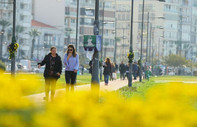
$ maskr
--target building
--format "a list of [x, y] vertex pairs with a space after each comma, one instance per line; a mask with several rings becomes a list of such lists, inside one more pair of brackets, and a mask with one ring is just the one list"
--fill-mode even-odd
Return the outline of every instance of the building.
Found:
[[[127, 55], [129, 53], [130, 45], [130, 35], [131, 13], [131, 0], [116, 0], [116, 4], [115, 2], [116, 8], [116, 34], [117, 52], [117, 57], [116, 55], [117, 60], [116, 60], [119, 64], [122, 61], [124, 61], [124, 63], [127, 63], [128, 60]], [[133, 47], [134, 51], [136, 51], [135, 47], [134, 49]]]
[[[114, 5], [112, 0], [106, 0], [104, 5], [101, 1], [100, 4], [100, 18], [99, 16], [100, 22], [100, 36], [102, 33], [102, 28], [103, 8], [103, 4], [104, 6], [104, 12], [105, 10], [104, 17], [104, 30], [103, 28], [104, 35], [103, 42], [104, 46], [103, 51], [103, 56], [105, 57], [109, 57], [113, 59], [114, 55], [115, 35], [113, 32], [115, 29], [115, 12]], [[83, 47], [83, 36], [86, 35], [94, 35], [93, 31], [95, 16], [95, 0], [80, 0], [79, 23], [79, 40], [79, 52], [81, 55], [85, 55], [85, 53]], [[71, 44], [76, 44], [76, 31], [77, 5], [77, 1], [75, 0], [66, 0], [65, 11], [65, 32], [66, 34], [65, 39], [65, 43], [66, 45]]]
[[[28, 33], [31, 29], [31, 24], [32, 14], [31, 16], [32, 10], [32, 1], [30, 0], [17, 0], [16, 3], [16, 39], [20, 46], [18, 54], [16, 59], [23, 58], [29, 58], [30, 54], [30, 44], [29, 46], [30, 37], [28, 34]], [[3, 57], [4, 59], [8, 59], [9, 52], [8, 54], [7, 50], [7, 46], [11, 43], [12, 37], [12, 31], [13, 13], [13, 8], [12, 4], [8, 4], [10, 3], [10, 0], [4, 0], [0, 5], [0, 15], [1, 19], [8, 21], [10, 24], [9, 26], [5, 28], [5, 31], [3, 41]]]
[[64, 53], [64, 46], [63, 39], [64, 33], [63, 35], [62, 31], [55, 27], [35, 20], [32, 20], [32, 29], [36, 29], [40, 34], [39, 36], [35, 38], [35, 42], [33, 56], [33, 60], [38, 61], [42, 60], [50, 51], [51, 46], [55, 46], [57, 48], [57, 52], [63, 59]]

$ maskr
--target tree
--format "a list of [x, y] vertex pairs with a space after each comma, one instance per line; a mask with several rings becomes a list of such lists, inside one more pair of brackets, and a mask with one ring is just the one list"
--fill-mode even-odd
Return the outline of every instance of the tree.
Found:
[[186, 65], [188, 62], [185, 58], [178, 55], [170, 55], [165, 58], [165, 62], [164, 62], [167, 66], [178, 67], [183, 66], [181, 65]]
[[36, 29], [32, 29], [29, 33], [29, 34], [32, 38], [32, 44], [31, 55], [31, 59], [33, 59], [33, 55], [35, 42], [35, 38], [39, 36], [41, 33]]
[[1, 20], [0, 23], [1, 28], [2, 27], [1, 33], [1, 37], [0, 50], [0, 59], [2, 59], [2, 54], [3, 50], [2, 52], [3, 48], [3, 42], [4, 34], [6, 27], [7, 27], [11, 24], [9, 22], [5, 20]]

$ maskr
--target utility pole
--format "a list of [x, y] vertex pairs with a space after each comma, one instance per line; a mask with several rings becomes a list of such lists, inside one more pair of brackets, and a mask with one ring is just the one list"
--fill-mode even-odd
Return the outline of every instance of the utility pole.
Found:
[[[12, 39], [12, 43], [16, 43], [15, 35], [16, 21], [16, 0], [13, 0], [13, 30]], [[15, 58], [16, 57], [12, 57], [11, 62], [11, 73], [12, 77], [15, 77]], [[14, 55], [15, 56], [15, 52]]]
[[[91, 83], [92, 87], [94, 85], [98, 86], [100, 85], [99, 76], [99, 52], [95, 49], [93, 56], [92, 63], [93, 66], [92, 71], [92, 76]], [[94, 35], [99, 35], [99, 0], [95, 0], [95, 14], [94, 29]]]

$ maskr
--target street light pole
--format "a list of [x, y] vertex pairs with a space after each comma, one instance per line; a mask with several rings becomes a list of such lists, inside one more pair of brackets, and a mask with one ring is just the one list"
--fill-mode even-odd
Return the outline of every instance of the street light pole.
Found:
[[[131, 21], [130, 36], [130, 53], [133, 53], [133, 14], [134, 0], [132, 0], [131, 3]], [[128, 86], [131, 87], [132, 87], [132, 75], [133, 67], [133, 63], [132, 62], [134, 61], [128, 61], [130, 62], [129, 65], [129, 75]]]
[[[13, 0], [13, 30], [12, 39], [12, 43], [15, 43], [16, 41], [15, 37], [15, 33], [16, 21], [15, 22], [16, 18], [16, 0]], [[15, 58], [16, 57], [12, 57], [11, 62], [11, 74], [13, 78], [15, 75]], [[15, 56], [15, 52], [14, 55]]]
[[[104, 14], [105, 8], [105, 3], [103, 0], [103, 7], [102, 20], [102, 36], [101, 49], [101, 62], [103, 62], [103, 52], [104, 38], [104, 16], [105, 12]], [[102, 65], [100, 68], [100, 80], [102, 80]]]
[[143, 0], [142, 9], [142, 20], [141, 33], [141, 49], [140, 62], [140, 76], [139, 81], [142, 82], [142, 51], [143, 45], [142, 47], [143, 43], [143, 32], [144, 18], [144, 0]]
[[146, 64], [148, 61], [148, 56], [149, 42], [149, 13], [148, 11], [147, 24], [147, 36], [146, 49]]
[[[99, 78], [99, 52], [96, 50], [95, 49], [93, 56], [92, 63], [93, 66], [92, 70], [92, 74], [91, 85], [94, 86], [94, 85], [99, 86], [100, 83]], [[94, 30], [94, 35], [99, 35], [99, 0], [95, 0], [95, 15]]]
[[76, 26], [76, 51], [78, 51], [78, 32], [79, 26], [78, 28], [79, 22], [79, 0], [77, 0], [77, 13]]

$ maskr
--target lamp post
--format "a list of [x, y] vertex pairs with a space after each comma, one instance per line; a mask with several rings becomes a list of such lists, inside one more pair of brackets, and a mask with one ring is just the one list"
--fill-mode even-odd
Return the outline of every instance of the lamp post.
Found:
[[149, 13], [148, 11], [147, 24], [147, 36], [146, 49], [146, 64], [148, 61], [148, 52], [149, 38]]
[[[130, 53], [133, 53], [133, 14], [134, 0], [132, 0], [131, 3], [131, 21], [130, 36]], [[132, 62], [134, 61], [129, 61], [129, 75], [128, 86], [131, 87], [132, 87], [132, 73], [133, 67]]]
[[[100, 83], [99, 78], [99, 52], [96, 50], [95, 50], [93, 55], [92, 64], [93, 65], [92, 70], [92, 75], [91, 84], [92, 86], [94, 85], [98, 85], [98, 87]], [[94, 29], [94, 35], [99, 35], [99, 0], [95, 0], [95, 14]]]
[[[15, 22], [16, 18], [16, 0], [13, 0], [13, 30], [12, 39], [12, 43], [15, 43], [16, 41], [15, 37], [15, 33], [16, 21]], [[11, 74], [13, 78], [15, 75], [15, 57], [12, 57], [11, 62]]]
[[[101, 49], [101, 62], [103, 62], [103, 46], [104, 42], [103, 44], [104, 40], [104, 16], [105, 12], [104, 14], [105, 8], [105, 3], [103, 0], [103, 7], [102, 20], [102, 36]], [[102, 80], [102, 65], [100, 68], [100, 80]]]
[[1, 41], [0, 44], [1, 42], [0, 47], [0, 59], [3, 60], [3, 54], [2, 56], [3, 52], [3, 39], [5, 30], [4, 32], [3, 28], [1, 32], [0, 33], [1, 37]]
[[79, 0], [77, 0], [77, 13], [76, 26], [76, 51], [78, 51], [78, 30], [79, 26], [78, 28], [79, 22]]
[[144, 19], [144, 1], [146, 0], [143, 0], [142, 9], [142, 19], [141, 32], [141, 50], [140, 55], [141, 53], [140, 58], [140, 72], [139, 81], [142, 82], [142, 55], [143, 41], [143, 33]]

